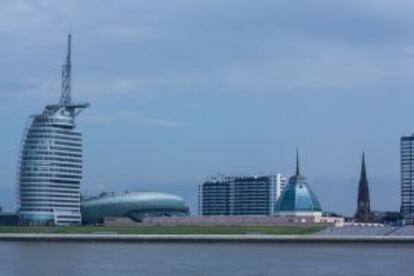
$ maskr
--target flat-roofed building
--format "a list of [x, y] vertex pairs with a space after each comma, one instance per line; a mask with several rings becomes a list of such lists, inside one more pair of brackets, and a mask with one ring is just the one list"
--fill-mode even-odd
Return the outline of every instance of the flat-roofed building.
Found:
[[286, 184], [286, 179], [280, 174], [272, 175], [246, 176], [222, 176], [210, 178], [199, 186], [199, 214], [203, 216], [240, 216], [257, 215], [268, 216], [273, 214], [276, 201], [281, 194]]
[[401, 137], [400, 147], [401, 169], [401, 213], [402, 217], [407, 224], [412, 224], [414, 220], [414, 134], [410, 136]]

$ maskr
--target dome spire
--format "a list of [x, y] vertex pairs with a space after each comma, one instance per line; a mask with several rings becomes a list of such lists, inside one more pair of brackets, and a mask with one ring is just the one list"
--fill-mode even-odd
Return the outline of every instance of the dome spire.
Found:
[[300, 174], [300, 168], [299, 155], [299, 151], [297, 147], [296, 154], [296, 174], [294, 175], [299, 176]]

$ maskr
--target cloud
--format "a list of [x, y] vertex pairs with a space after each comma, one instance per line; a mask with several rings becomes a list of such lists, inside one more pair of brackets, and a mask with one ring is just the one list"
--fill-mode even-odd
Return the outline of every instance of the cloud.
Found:
[[[385, 78], [399, 78], [412, 74], [414, 40], [409, 27], [414, 23], [412, 16], [414, 5], [407, 1], [398, 1], [401, 5], [384, 1], [349, 1], [340, 3], [329, 1], [258, 1], [253, 5], [248, 1], [147, 1], [107, 1], [103, 7], [100, 1], [43, 1], [5, 0], [0, 3], [0, 32], [6, 37], [0, 46], [0, 51], [4, 53], [0, 67], [0, 83], [7, 83], [7, 89], [0, 87], [0, 96], [31, 95], [37, 96], [59, 90], [59, 66], [63, 61], [65, 46], [65, 33], [72, 21], [74, 34], [74, 93], [93, 99], [106, 96], [161, 97], [167, 94], [179, 96], [184, 92], [210, 91], [235, 93], [248, 90], [257, 92], [286, 90], [307, 93], [309, 89], [319, 89], [377, 84]], [[159, 8], [161, 4], [167, 6], [163, 9]]]
[[147, 119], [143, 120], [143, 123], [150, 126], [165, 128], [177, 128], [184, 127], [186, 124], [182, 122], [176, 121], [167, 120], [157, 119]]
[[119, 112], [117, 113], [95, 114], [88, 115], [81, 119], [83, 122], [87, 123], [110, 124], [126, 122], [131, 123], [135, 123], [140, 125], [161, 128], [179, 128], [187, 126], [184, 122], [174, 120], [155, 118], [148, 118], [140, 114], [133, 112]]
[[172, 92], [178, 93], [187, 92], [196, 92], [195, 90], [200, 88], [203, 85], [207, 84], [207, 80], [204, 79], [202, 75], [190, 72], [163, 72], [161, 69], [158, 74], [134, 75], [105, 75], [100, 76], [96, 75], [85, 75], [76, 80], [74, 87], [78, 92], [79, 94], [94, 97], [102, 97], [110, 95], [115, 96], [133, 96], [144, 97], [155, 94], [161, 95], [169, 94]]
[[116, 26], [111, 25], [109, 26], [104, 26], [97, 31], [97, 35], [110, 37], [111, 39], [124, 41], [124, 42], [141, 40], [162, 38], [168, 35], [164, 29], [153, 26], [140, 26], [140, 27], [132, 25], [128, 25]]

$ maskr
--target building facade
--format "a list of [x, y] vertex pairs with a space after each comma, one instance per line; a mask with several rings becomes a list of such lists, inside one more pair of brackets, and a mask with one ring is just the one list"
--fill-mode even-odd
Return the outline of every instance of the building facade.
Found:
[[223, 176], [211, 178], [199, 186], [199, 214], [203, 216], [243, 216], [258, 215], [267, 216], [272, 215], [276, 201], [282, 192], [286, 184], [286, 179], [279, 173], [274, 175], [250, 176]]
[[400, 144], [401, 176], [401, 215], [406, 223], [412, 224], [414, 220], [414, 134], [410, 136], [401, 137]]
[[68, 51], [66, 62], [63, 67], [62, 78], [62, 94], [59, 103], [46, 106], [42, 114], [31, 115], [23, 136], [20, 155], [17, 180], [18, 189], [18, 214], [20, 222], [24, 224], [42, 225], [46, 224], [69, 225], [81, 223], [80, 202], [80, 185], [82, 177], [82, 133], [76, 130], [75, 117], [89, 104], [73, 104], [71, 100], [71, 34], [68, 38]]

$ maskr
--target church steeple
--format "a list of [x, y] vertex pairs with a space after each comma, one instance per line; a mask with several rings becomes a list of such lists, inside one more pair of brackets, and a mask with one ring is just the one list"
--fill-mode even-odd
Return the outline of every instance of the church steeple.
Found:
[[359, 222], [370, 222], [371, 220], [370, 200], [369, 193], [369, 189], [367, 176], [366, 169], [365, 155], [363, 152], [362, 159], [361, 171], [358, 190], [358, 195], [357, 210], [355, 215], [355, 219]]
[[365, 153], [363, 153], [362, 158], [361, 174], [360, 178], [361, 180], [363, 179], [367, 182], [366, 166], [365, 161]]

